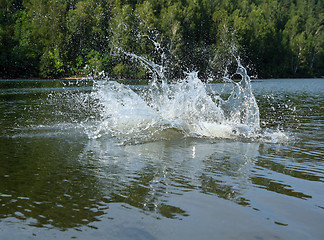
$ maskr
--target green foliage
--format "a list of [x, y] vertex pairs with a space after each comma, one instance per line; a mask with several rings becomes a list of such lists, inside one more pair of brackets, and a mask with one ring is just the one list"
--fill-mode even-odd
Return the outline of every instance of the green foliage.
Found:
[[61, 77], [64, 72], [64, 64], [62, 60], [58, 49], [54, 48], [56, 49], [50, 50], [48, 51], [43, 54], [41, 58], [41, 65], [40, 74], [41, 76], [46, 78], [53, 77]]
[[99, 52], [94, 50], [91, 50], [89, 54], [87, 56], [86, 74], [89, 75], [93, 75], [91, 76], [97, 77], [98, 76], [100, 72], [104, 70], [103, 67], [103, 63], [104, 59], [101, 57]]
[[108, 13], [108, 10], [105, 11], [104, 6], [100, 2], [96, 1], [92, 1], [80, 1], [76, 3], [74, 8], [69, 10], [66, 17], [66, 37], [70, 51], [69, 55], [75, 55], [76, 58], [81, 53], [84, 57], [89, 51], [93, 50], [102, 51], [106, 42], [106, 21], [106, 17]]
[[[224, 75], [235, 61], [234, 56], [240, 56], [244, 64], [252, 66], [259, 77], [320, 77], [324, 75], [324, 20], [323, 1], [313, 0], [280, 1], [276, 0], [151, 0], [78, 0], [74, 1], [58, 0], [0, 0], [0, 77], [60, 77], [72, 75], [97, 75], [103, 70], [112, 77], [121, 78], [135, 78], [148, 77], [144, 68], [125, 55], [125, 52], [138, 54], [161, 64], [167, 65], [169, 70], [166, 74], [173, 78], [179, 77], [184, 70], [198, 70], [203, 77]], [[154, 41], [158, 41], [165, 50], [162, 58], [161, 51], [154, 49]]]
[[113, 69], [113, 73], [116, 77], [121, 78], [128, 73], [127, 71], [127, 67], [121, 63], [118, 63]]

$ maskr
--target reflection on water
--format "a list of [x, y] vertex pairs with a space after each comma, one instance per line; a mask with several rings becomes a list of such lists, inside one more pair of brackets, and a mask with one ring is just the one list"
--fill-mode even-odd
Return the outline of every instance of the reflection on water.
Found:
[[6, 143], [14, 142], [14, 144], [6, 144], [10, 149], [5, 150], [12, 155], [6, 154], [2, 161], [1, 174], [1, 218], [15, 217], [31, 226], [44, 227], [56, 227], [64, 229], [95, 221], [97, 216], [102, 214], [102, 207], [97, 200], [102, 195], [96, 186], [96, 180], [83, 169], [78, 166], [78, 162], [74, 155], [78, 153], [80, 146], [71, 145], [65, 146], [70, 143], [61, 139], [35, 139], [24, 138], [17, 140], [6, 139]]
[[[84, 105], [79, 104], [83, 97], [70, 99], [71, 89], [59, 93], [53, 90], [11, 94], [0, 94], [0, 239], [28, 239], [34, 237], [41, 239], [57, 238], [104, 239], [109, 235], [113, 239], [156, 239], [175, 238], [179, 239], [198, 238], [210, 239], [217, 235], [221, 239], [233, 238], [254, 239], [323, 239], [322, 224], [324, 220], [323, 203], [324, 190], [323, 133], [323, 97], [321, 88], [308, 92], [289, 91], [276, 95], [272, 87], [257, 81], [254, 86], [260, 111], [261, 125], [265, 127], [281, 128], [290, 136], [290, 141], [281, 144], [247, 140], [214, 139], [177, 136], [171, 139], [139, 144], [120, 144], [119, 139], [108, 136], [89, 140], [78, 120], [92, 115], [92, 111], [84, 112]], [[76, 95], [87, 92], [89, 88], [82, 88]], [[73, 114], [67, 116], [62, 114], [73, 110]], [[48, 98], [49, 93], [56, 96]]]
[[[156, 142], [138, 145], [121, 146], [102, 140], [94, 140], [90, 141], [81, 155], [80, 160], [93, 165], [94, 173], [103, 183], [108, 192], [112, 192], [114, 196], [111, 201], [122, 201], [141, 209], [155, 212], [164, 216], [169, 217], [179, 214], [184, 213], [184, 211], [173, 206], [166, 205], [167, 199], [173, 194], [181, 194], [186, 191], [197, 190], [210, 194], [215, 194], [222, 198], [234, 200], [241, 204], [246, 204], [240, 197], [240, 192], [249, 182], [249, 170], [254, 163], [254, 160], [258, 150], [258, 143], [234, 143], [228, 142], [214, 143], [189, 139], [166, 142]], [[226, 180], [222, 177], [225, 173], [228, 178]]]
[[178, 218], [190, 215], [184, 209], [168, 204], [168, 199], [175, 195], [181, 195], [185, 192], [197, 190], [207, 194], [214, 194], [221, 198], [228, 199], [243, 205], [249, 204], [247, 199], [242, 198], [242, 193], [250, 184], [250, 170], [253, 166], [259, 147], [258, 143], [223, 142], [213, 143], [209, 141], [193, 139], [165, 142], [156, 142], [139, 145], [129, 145], [125, 146], [117, 144], [108, 139], [75, 141], [81, 139], [38, 139], [37, 138], [6, 139], [6, 142], [14, 140], [15, 144], [9, 144], [10, 149], [6, 149], [7, 153], [2, 161], [1, 174], [1, 217], [9, 220], [13, 217], [25, 222], [30, 226], [43, 227], [56, 227], [64, 229], [81, 225], [91, 225], [101, 215], [109, 213], [109, 203], [117, 202], [126, 204], [151, 213], [156, 217]]
[[[323, 182], [323, 172], [307, 170], [298, 164], [286, 162], [285, 146], [278, 146], [278, 150], [271, 145], [247, 142], [217, 141], [198, 139], [186, 139], [149, 143], [137, 145], [121, 145], [110, 139], [98, 139], [90, 140], [67, 136], [60, 138], [37, 139], [28, 137], [15, 139], [2, 139], [3, 146], [5, 140], [9, 148], [1, 149], [4, 157], [1, 163], [1, 218], [10, 222], [13, 218], [24, 222], [29, 226], [64, 229], [77, 228], [82, 225], [91, 226], [93, 222], [100, 221], [100, 216], [109, 214], [109, 205], [114, 202], [129, 205], [149, 214], [158, 219], [162, 217], [178, 219], [190, 216], [190, 209], [183, 209], [179, 206], [170, 204], [170, 199], [190, 191], [195, 191], [232, 201], [240, 205], [254, 207], [253, 201], [246, 193], [255, 188], [263, 189], [292, 197], [311, 200], [320, 207], [324, 207], [316, 193], [300, 187], [302, 180]], [[310, 184], [304, 181], [304, 185]]]

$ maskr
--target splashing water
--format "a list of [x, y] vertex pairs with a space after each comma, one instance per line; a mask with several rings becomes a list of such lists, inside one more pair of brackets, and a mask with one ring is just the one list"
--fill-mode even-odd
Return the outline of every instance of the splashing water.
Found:
[[238, 67], [236, 73], [243, 77], [239, 83], [228, 78], [224, 78], [234, 86], [229, 97], [225, 100], [208, 92], [205, 84], [198, 77], [198, 72], [187, 73], [185, 78], [170, 85], [164, 76], [162, 67], [144, 58], [132, 54], [128, 55], [140, 61], [154, 73], [151, 83], [141, 91], [137, 91], [126, 85], [107, 79], [96, 80], [94, 89], [90, 96], [96, 100], [96, 104], [100, 117], [94, 122], [83, 123], [89, 138], [97, 138], [105, 136], [114, 136], [123, 143], [140, 143], [158, 140], [188, 137], [232, 139], [245, 139], [273, 141], [280, 141], [286, 138], [284, 134], [262, 131], [260, 127], [259, 109], [251, 88], [251, 82], [246, 70], [238, 60]]

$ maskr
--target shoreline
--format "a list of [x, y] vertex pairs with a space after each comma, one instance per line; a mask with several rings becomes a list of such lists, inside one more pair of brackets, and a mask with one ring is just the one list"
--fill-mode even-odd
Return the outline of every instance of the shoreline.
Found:
[[[10, 78], [12, 77], [4, 78], [0, 77], [0, 81], [3, 80], [38, 80], [42, 81], [53, 80], [86, 80], [90, 77], [73, 76], [66, 77], [54, 78], [47, 78], [31, 77], [27, 77], [29, 78], [24, 77]], [[320, 77], [281, 77], [261, 78], [251, 78], [251, 81], [261, 80], [280, 79], [324, 79], [324, 75]], [[118, 81], [150, 81], [150, 79], [140, 78], [109, 78], [109, 80]], [[222, 80], [220, 79], [217, 79], [213, 80], [208, 82], [222, 82]], [[200, 79], [205, 82], [209, 80], [207, 79]], [[233, 78], [233, 80], [239, 80], [239, 78]]]

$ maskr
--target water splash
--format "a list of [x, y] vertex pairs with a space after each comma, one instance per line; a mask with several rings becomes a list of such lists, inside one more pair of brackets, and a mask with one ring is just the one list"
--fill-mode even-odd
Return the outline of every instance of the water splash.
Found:
[[222, 107], [227, 117], [232, 123], [241, 124], [244, 126], [248, 126], [255, 129], [260, 128], [260, 124], [259, 109], [255, 98], [252, 91], [250, 78], [247, 73], [246, 69], [242, 66], [239, 60], [237, 60], [238, 66], [236, 73], [237, 74], [241, 75], [242, 79], [238, 84], [232, 80], [228, 78], [224, 79], [231, 83], [235, 86], [229, 98], [223, 103]]
[[229, 97], [225, 99], [218, 95], [208, 92], [205, 83], [199, 79], [198, 72], [186, 73], [186, 77], [171, 84], [164, 76], [164, 68], [145, 58], [134, 54], [127, 53], [127, 55], [139, 61], [154, 73], [151, 83], [147, 86], [142, 86], [139, 91], [129, 86], [107, 79], [96, 80], [94, 88], [90, 97], [96, 100], [96, 108], [100, 116], [94, 121], [84, 123], [85, 130], [90, 138], [109, 137], [114, 137], [122, 143], [140, 143], [165, 139], [182, 138], [187, 137], [232, 139], [245, 140], [279, 142], [285, 139], [286, 135], [260, 129], [259, 109], [251, 87], [251, 82], [246, 70], [239, 61], [236, 73], [240, 75], [242, 79], [238, 82], [225, 78], [233, 87]]

